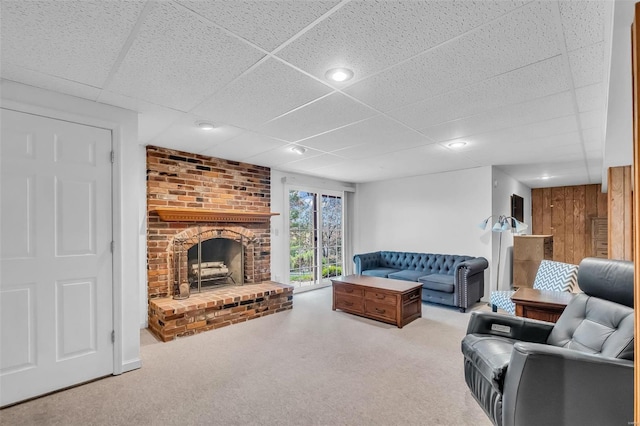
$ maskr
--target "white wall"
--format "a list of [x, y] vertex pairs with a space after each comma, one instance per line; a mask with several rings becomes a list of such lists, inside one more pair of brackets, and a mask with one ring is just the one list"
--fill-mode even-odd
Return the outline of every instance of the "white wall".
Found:
[[[0, 85], [2, 104], [18, 110], [110, 129], [112, 130], [116, 157], [114, 168], [114, 239], [116, 243], [114, 258], [114, 322], [116, 335], [115, 354], [115, 373], [125, 372], [140, 367], [140, 340], [139, 333], [142, 304], [140, 300], [140, 286], [146, 287], [145, 262], [146, 252], [144, 219], [145, 213], [141, 208], [141, 199], [145, 200], [145, 160], [137, 140], [138, 115], [134, 112], [5, 80], [1, 80]], [[146, 299], [144, 300], [144, 314], [146, 317]]]
[[[289, 271], [289, 251], [286, 221], [289, 200], [288, 191], [290, 187], [301, 187], [313, 190], [345, 191], [350, 192], [355, 191], [355, 185], [348, 183], [271, 169], [271, 211], [280, 214], [271, 218], [271, 276], [273, 281], [288, 283]], [[351, 235], [345, 235], [345, 252], [350, 247]], [[348, 216], [344, 219], [348, 221], [350, 217]]]
[[499, 233], [495, 232], [491, 232], [490, 227], [497, 219], [500, 215], [511, 216], [511, 195], [516, 194], [524, 198], [524, 223], [530, 227], [523, 234], [531, 234], [531, 189], [495, 167], [492, 167], [492, 215], [494, 215], [493, 221], [488, 226], [485, 232], [493, 238], [491, 262], [491, 278], [489, 286], [485, 285], [485, 291], [488, 286], [491, 290], [495, 290], [498, 284], [496, 275], [498, 260], [499, 239], [502, 238], [502, 245], [500, 266], [499, 287], [500, 290], [509, 290], [513, 281], [513, 274], [512, 270], [513, 258], [513, 233], [509, 231]]
[[[491, 236], [477, 227], [482, 220], [492, 214], [492, 171], [490, 166], [471, 169], [368, 183], [358, 184], [355, 196], [354, 251], [360, 253], [382, 250], [407, 251], [465, 255], [484, 257], [491, 263]], [[490, 276], [485, 271], [485, 291]]]

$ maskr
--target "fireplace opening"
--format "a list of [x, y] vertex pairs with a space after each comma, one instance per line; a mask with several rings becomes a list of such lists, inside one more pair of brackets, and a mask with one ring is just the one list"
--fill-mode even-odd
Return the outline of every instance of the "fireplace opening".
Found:
[[225, 284], [235, 284], [239, 285], [244, 283], [244, 272], [243, 245], [240, 241], [224, 238], [211, 238], [189, 248], [187, 253], [188, 271], [188, 276], [190, 287], [193, 291], [203, 290], [208, 288]]

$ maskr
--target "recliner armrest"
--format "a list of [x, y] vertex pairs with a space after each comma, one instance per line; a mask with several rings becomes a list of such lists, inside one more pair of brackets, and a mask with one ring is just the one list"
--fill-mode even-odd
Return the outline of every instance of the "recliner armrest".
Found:
[[554, 326], [552, 323], [531, 319], [506, 315], [490, 312], [472, 312], [468, 323], [467, 334], [482, 334], [499, 336], [527, 342], [541, 343], [545, 343]]
[[461, 262], [458, 266], [458, 268], [465, 268], [468, 275], [472, 275], [483, 271], [488, 268], [488, 261], [482, 257], [478, 257]]
[[505, 377], [503, 407], [503, 426], [516, 425], [522, 426], [548, 424], [577, 425], [626, 424], [633, 422], [633, 361], [605, 357], [595, 354], [590, 354], [551, 345], [520, 342], [515, 344]]

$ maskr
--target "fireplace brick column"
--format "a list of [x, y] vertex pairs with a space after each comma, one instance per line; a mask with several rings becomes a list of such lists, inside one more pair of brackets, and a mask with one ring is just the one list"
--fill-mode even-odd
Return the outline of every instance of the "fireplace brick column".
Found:
[[[270, 213], [270, 172], [269, 168], [157, 147], [149, 146], [147, 150], [147, 239], [148, 295], [150, 299], [165, 297], [173, 295], [172, 251], [170, 245], [176, 235], [197, 225], [193, 223], [169, 222], [162, 221], [154, 210], [160, 207], [196, 208], [212, 210]], [[200, 224], [204, 227], [229, 228], [245, 227], [255, 238], [253, 249], [253, 276], [247, 282], [261, 282], [270, 280], [270, 223], [221, 223]]]

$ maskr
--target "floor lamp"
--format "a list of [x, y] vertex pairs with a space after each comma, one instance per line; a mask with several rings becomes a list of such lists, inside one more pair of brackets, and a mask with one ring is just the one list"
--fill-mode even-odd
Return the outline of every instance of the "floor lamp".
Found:
[[[499, 282], [502, 239], [502, 233], [515, 228], [515, 232], [519, 233], [527, 229], [529, 227], [524, 223], [519, 221], [511, 216], [499, 215], [497, 220], [491, 228], [492, 232], [496, 232], [500, 233], [499, 238], [499, 244], [498, 259], [496, 275], [496, 291], [499, 291]], [[478, 225], [481, 229], [485, 230], [489, 222], [496, 215], [491, 215]]]

